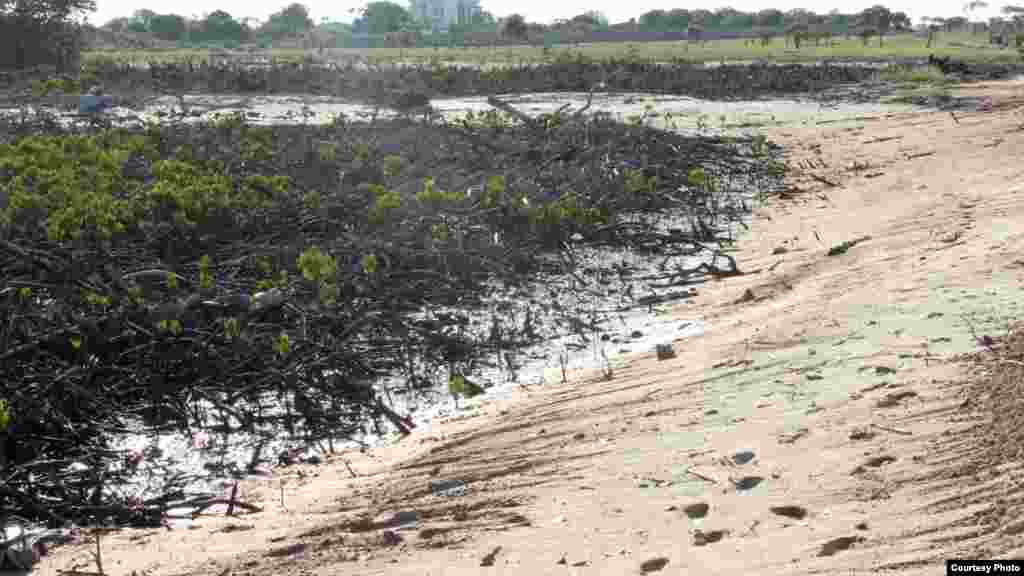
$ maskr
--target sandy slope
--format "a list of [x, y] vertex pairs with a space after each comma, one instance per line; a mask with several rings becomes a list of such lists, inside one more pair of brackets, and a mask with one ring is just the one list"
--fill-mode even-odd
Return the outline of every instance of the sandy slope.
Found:
[[[714, 283], [674, 311], [681, 318], [703, 318], [709, 328], [704, 336], [676, 341], [677, 358], [659, 362], [650, 354], [636, 355], [609, 380], [587, 374], [570, 383], [524, 389], [516, 401], [485, 405], [462, 420], [445, 422], [372, 454], [345, 454], [356, 480], [340, 457], [320, 467], [291, 468], [243, 486], [242, 497], [266, 507], [259, 515], [202, 518], [191, 530], [126, 532], [104, 538], [105, 565], [109, 574], [358, 574], [362, 575], [635, 574], [647, 560], [663, 574], [874, 574], [887, 567], [902, 574], [938, 574], [943, 558], [1011, 555], [1024, 550], [1018, 503], [999, 490], [1020, 484], [1016, 465], [981, 465], [968, 457], [986, 414], [971, 414], [963, 381], [969, 367], [956, 356], [977, 348], [972, 333], [1000, 333], [1008, 318], [1019, 316], [1017, 290], [1024, 266], [1024, 83], [1004, 82], [962, 88], [963, 94], [992, 96], [992, 109], [967, 113], [916, 113], [843, 123], [776, 129], [769, 137], [785, 146], [791, 166], [806, 166], [832, 186], [806, 175], [794, 175], [792, 185], [808, 193], [760, 207], [736, 257], [746, 275]], [[48, 575], [73, 566], [90, 571], [88, 545], [70, 545], [54, 551], [37, 572]], [[467, 483], [464, 496], [433, 497], [428, 484], [433, 479], [459, 479]], [[690, 521], [683, 508], [699, 501], [710, 505], [706, 519]], [[807, 509], [802, 520], [773, 513], [770, 508], [791, 505]], [[829, 247], [870, 235], [841, 255], [827, 256]], [[738, 491], [732, 481], [755, 476], [763, 480], [750, 490]], [[756, 454], [748, 464], [734, 464], [729, 458], [742, 449]], [[415, 521], [397, 525], [387, 512], [414, 513]], [[480, 565], [496, 549], [490, 568]]]

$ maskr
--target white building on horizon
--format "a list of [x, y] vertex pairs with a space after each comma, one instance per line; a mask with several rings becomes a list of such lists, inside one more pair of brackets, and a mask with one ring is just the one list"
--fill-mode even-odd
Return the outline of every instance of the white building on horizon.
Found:
[[450, 24], [467, 24], [471, 22], [474, 15], [481, 10], [479, 0], [410, 0], [410, 12], [417, 21], [426, 22], [435, 31], [447, 31]]

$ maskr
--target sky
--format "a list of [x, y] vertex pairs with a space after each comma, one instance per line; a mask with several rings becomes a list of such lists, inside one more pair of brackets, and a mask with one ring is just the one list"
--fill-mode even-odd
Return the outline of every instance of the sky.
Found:
[[[880, 2], [867, 0], [840, 3], [835, 0], [778, 0], [751, 0], [697, 4], [681, 1], [675, 4], [665, 0], [634, 0], [628, 3], [617, 0], [520, 0], [513, 2], [506, 0], [481, 0], [481, 7], [499, 17], [517, 12], [523, 15], [527, 21], [547, 23], [560, 18], [569, 18], [590, 10], [602, 11], [612, 23], [626, 21], [652, 9], [670, 9], [679, 7], [688, 9], [705, 8], [713, 11], [724, 6], [747, 12], [775, 8], [785, 11], [796, 8], [803, 8], [818, 13], [826, 13], [836, 8], [845, 13], [853, 13]], [[116, 17], [131, 15], [136, 9], [147, 8], [158, 13], [172, 13], [188, 16], [199, 16], [217, 9], [224, 10], [237, 19], [252, 17], [263, 20], [288, 4], [293, 0], [97, 0], [98, 8], [87, 20], [98, 25]], [[951, 0], [892, 0], [883, 4], [892, 10], [906, 12], [916, 25], [922, 17], [945, 17], [964, 16], [963, 5], [967, 1]], [[298, 0], [309, 8], [314, 21], [319, 22], [323, 16], [333, 20], [350, 21], [354, 17], [351, 11], [365, 5], [365, 0]], [[1002, 3], [992, 3], [991, 7], [971, 13], [971, 19], [986, 20], [991, 16], [998, 16]], [[407, 0], [393, 0], [403, 5]]]

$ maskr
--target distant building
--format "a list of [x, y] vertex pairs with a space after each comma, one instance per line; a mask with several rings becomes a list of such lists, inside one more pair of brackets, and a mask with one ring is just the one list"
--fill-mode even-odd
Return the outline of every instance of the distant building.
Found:
[[410, 0], [410, 11], [416, 20], [427, 23], [435, 31], [447, 31], [450, 24], [469, 24], [477, 13], [481, 10], [479, 0]]

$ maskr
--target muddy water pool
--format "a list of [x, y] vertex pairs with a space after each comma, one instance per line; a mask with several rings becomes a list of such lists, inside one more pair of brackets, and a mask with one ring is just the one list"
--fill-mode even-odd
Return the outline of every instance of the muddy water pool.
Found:
[[[678, 96], [638, 93], [595, 93], [588, 111], [609, 114], [623, 121], [648, 113], [648, 122], [658, 127], [692, 133], [749, 135], [766, 126], [795, 125], [829, 122], [855, 121], [860, 117], [915, 110], [912, 105], [865, 102], [836, 104], [811, 97], [748, 101], [714, 101]], [[116, 108], [107, 113], [117, 123], [159, 122], [171, 118], [192, 122], [206, 121], [233, 114], [243, 113], [250, 123], [263, 125], [286, 123], [327, 124], [342, 118], [354, 121], [366, 121], [375, 117], [392, 117], [397, 114], [392, 110], [341, 98], [300, 95], [270, 95], [250, 96], [193, 94], [180, 98], [168, 96], [155, 99], [139, 110]], [[566, 105], [575, 110], [586, 104], [588, 95], [584, 93], [550, 93], [546, 94], [519, 94], [498, 96], [503, 100], [524, 112], [534, 115], [553, 112]], [[493, 110], [484, 96], [431, 100], [432, 107], [446, 119], [457, 119], [467, 114]], [[57, 103], [42, 110], [58, 113], [69, 122], [81, 118], [68, 111], [78, 100]], [[0, 109], [0, 114], [17, 114], [18, 110]]]

